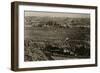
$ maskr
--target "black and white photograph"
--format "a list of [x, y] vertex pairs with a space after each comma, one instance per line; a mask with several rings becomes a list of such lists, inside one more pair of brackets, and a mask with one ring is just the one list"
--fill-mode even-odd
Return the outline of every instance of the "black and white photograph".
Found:
[[66, 68], [86, 67], [90, 67], [97, 66], [97, 7], [95, 6], [74, 5], [64, 4], [56, 4], [42, 3], [22, 2], [13, 2], [11, 5], [11, 30], [11, 69], [15, 71], [37, 70], [55, 69]]
[[90, 14], [74, 13], [66, 13], [44, 12], [25, 11], [24, 11], [24, 61], [40, 61], [55, 60], [59, 60], [76, 59], [83, 59], [90, 58], [90, 25]]

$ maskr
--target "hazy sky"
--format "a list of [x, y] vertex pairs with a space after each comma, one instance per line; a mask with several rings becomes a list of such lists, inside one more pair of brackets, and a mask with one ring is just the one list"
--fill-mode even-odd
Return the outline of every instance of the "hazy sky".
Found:
[[39, 16], [44, 17], [45, 16], [58, 17], [67, 17], [80, 18], [90, 18], [90, 14], [77, 13], [63, 13], [59, 12], [61, 13], [57, 12], [59, 13], [55, 12], [38, 12], [34, 11], [36, 12], [32, 11], [25, 11], [25, 16]]

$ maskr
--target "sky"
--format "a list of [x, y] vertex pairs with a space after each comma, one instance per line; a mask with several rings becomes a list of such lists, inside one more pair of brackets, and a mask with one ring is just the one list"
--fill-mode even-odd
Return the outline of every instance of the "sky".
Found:
[[39, 16], [43, 17], [47, 16], [52, 17], [66, 17], [79, 18], [90, 18], [90, 14], [78, 13], [66, 13], [62, 12], [64, 13], [60, 12], [45, 12], [33, 11], [25, 11], [25, 16]]

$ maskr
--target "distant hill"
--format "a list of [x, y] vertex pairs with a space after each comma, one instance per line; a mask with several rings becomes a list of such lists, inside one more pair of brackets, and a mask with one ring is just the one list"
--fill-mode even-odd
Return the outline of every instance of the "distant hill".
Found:
[[90, 25], [90, 18], [76, 18], [62, 17], [44, 17], [30, 16], [25, 16], [25, 27], [56, 27], [61, 28], [59, 27], [64, 27], [68, 28], [69, 26], [69, 28], [74, 27], [88, 27], [89, 29]]

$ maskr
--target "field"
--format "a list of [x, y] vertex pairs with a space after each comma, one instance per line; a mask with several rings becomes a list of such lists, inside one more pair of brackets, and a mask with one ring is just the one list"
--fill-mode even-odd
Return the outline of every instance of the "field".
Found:
[[[53, 21], [49, 21], [49, 22], [42, 24], [40, 24], [44, 22], [39, 22], [38, 26], [31, 25], [31, 27], [26, 27], [25, 25], [24, 34], [24, 46], [25, 50], [24, 59], [26, 61], [39, 61], [50, 60], [54, 60], [75, 59], [90, 58], [90, 29], [89, 27], [77, 27], [77, 25], [73, 27], [62, 26], [60, 26], [64, 24], [60, 24], [56, 23]], [[76, 24], [80, 25], [79, 23]], [[86, 25], [88, 26], [90, 24]]]

